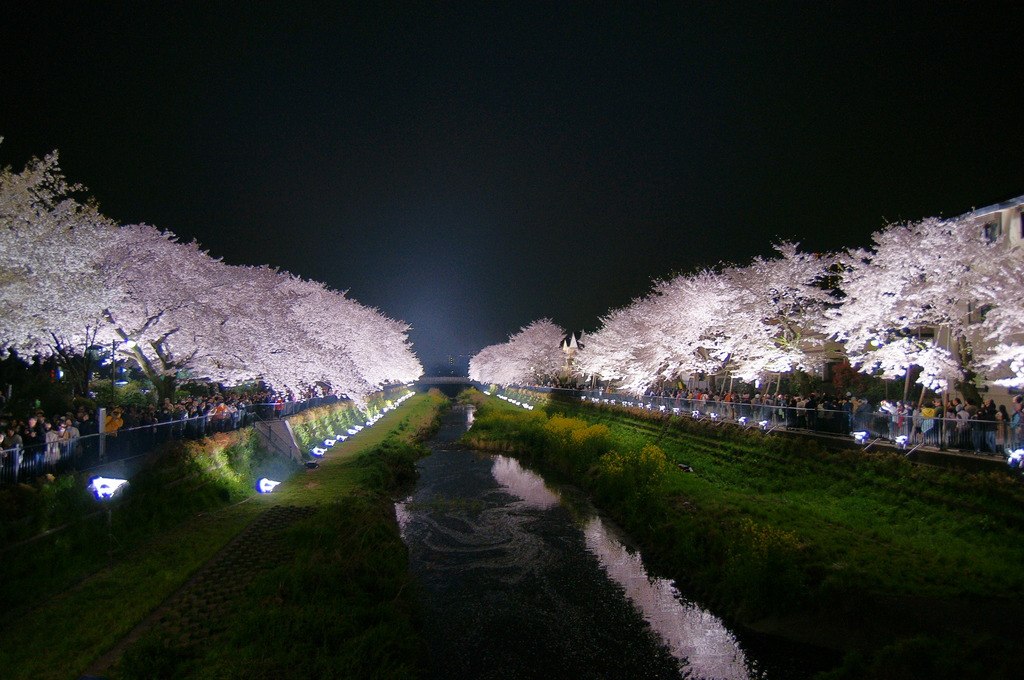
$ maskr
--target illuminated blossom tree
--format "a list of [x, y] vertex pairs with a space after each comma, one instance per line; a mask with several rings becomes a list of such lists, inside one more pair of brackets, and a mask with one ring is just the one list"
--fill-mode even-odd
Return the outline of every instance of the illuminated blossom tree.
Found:
[[24, 353], [57, 357], [71, 376], [77, 392], [84, 392], [89, 368], [85, 348], [95, 343], [102, 309], [118, 303], [122, 293], [113, 285], [103, 267], [104, 245], [115, 228], [114, 223], [101, 215], [93, 203], [79, 201], [75, 197], [83, 188], [68, 183], [59, 167], [58, 156], [56, 151], [41, 160], [32, 159], [21, 173], [7, 168], [0, 170], [0, 351], [18, 350]]
[[981, 230], [972, 220], [930, 218], [914, 223], [893, 225], [873, 235], [873, 248], [852, 250], [841, 258], [843, 303], [829, 313], [825, 329], [843, 343], [850, 362], [864, 372], [877, 372], [891, 378], [906, 376], [914, 365], [922, 368], [918, 382], [940, 393], [954, 385], [972, 401], [980, 398], [972, 381], [980, 367], [975, 351], [987, 333], [987, 324], [978, 323], [978, 311], [1001, 303], [985, 285], [986, 271], [1005, 255], [1004, 245], [984, 240]]
[[231, 384], [258, 379], [279, 387], [305, 388], [320, 385], [345, 393], [360, 401], [387, 382], [403, 382], [415, 379], [423, 372], [407, 338], [408, 325], [388, 318], [322, 285], [267, 267], [231, 267], [203, 252], [197, 243], [180, 244], [174, 234], [146, 225], [118, 226], [101, 215], [93, 204], [77, 202], [72, 195], [80, 189], [65, 182], [54, 153], [40, 161], [32, 161], [21, 174], [3, 169], [0, 180], [0, 349], [59, 356], [70, 363], [87, 356], [90, 345], [113, 349], [117, 357], [134, 362], [158, 390], [160, 398], [171, 397], [180, 378], [199, 379]]
[[542, 381], [557, 374], [561, 367], [564, 357], [561, 346], [566, 334], [564, 330], [557, 326], [549, 319], [542, 319], [533, 322], [508, 338], [508, 342], [486, 347], [469, 360], [469, 378], [480, 382], [507, 385]]
[[976, 343], [973, 352], [979, 364], [988, 371], [995, 384], [1012, 388], [1024, 388], [1024, 305], [1021, 301], [1021, 273], [1024, 268], [1024, 252], [1014, 251], [1001, 247], [997, 256], [988, 261], [979, 288], [982, 306], [979, 312], [984, 317], [982, 323], [983, 340]]
[[233, 342], [239, 339], [228, 332], [234, 299], [249, 292], [233, 275], [232, 268], [203, 252], [197, 243], [180, 244], [174, 235], [147, 225], [131, 225], [118, 228], [108, 242], [103, 266], [125, 295], [120, 303], [102, 310], [106, 325], [101, 331], [101, 340], [112, 344], [119, 354], [134, 360], [157, 389], [160, 398], [172, 397], [180, 375], [227, 377], [222, 371], [238, 362]]
[[[407, 336], [409, 325], [391, 319], [346, 297], [345, 293], [334, 291], [320, 283], [289, 277], [282, 285], [279, 293], [285, 313], [279, 327], [283, 334], [277, 336], [259, 356], [267, 359], [263, 375], [271, 382], [293, 385], [325, 383], [359, 401], [388, 382], [408, 382], [421, 376], [422, 368], [412, 349]], [[306, 351], [298, 360], [284, 349], [293, 345], [295, 333], [307, 339]]]
[[748, 266], [727, 268], [723, 273], [733, 298], [725, 324], [732, 348], [730, 372], [741, 379], [753, 380], [767, 373], [781, 373], [820, 367], [824, 358], [822, 350], [826, 340], [821, 323], [823, 312], [837, 302], [823, 283], [834, 258], [799, 252], [797, 244], [784, 242], [774, 246], [780, 257], [769, 259], [757, 257]]
[[799, 252], [795, 244], [783, 243], [775, 248], [781, 256], [775, 259], [756, 258], [749, 266], [704, 270], [656, 283], [651, 294], [603, 318], [601, 328], [589, 336], [587, 346], [578, 354], [576, 366], [585, 373], [619, 381], [625, 390], [642, 393], [659, 380], [695, 374], [725, 374], [752, 381], [767, 372], [783, 372], [808, 366], [816, 354], [810, 353], [824, 341], [821, 335], [813, 332], [815, 321], [831, 298], [820, 282], [827, 265], [827, 260]]

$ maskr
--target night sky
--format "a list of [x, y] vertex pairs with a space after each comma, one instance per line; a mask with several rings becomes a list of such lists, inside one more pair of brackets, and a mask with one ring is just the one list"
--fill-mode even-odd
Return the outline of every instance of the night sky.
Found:
[[58, 148], [68, 178], [86, 185], [104, 213], [122, 223], [147, 222], [199, 243], [231, 264], [271, 264], [349, 292], [354, 299], [413, 325], [411, 339], [428, 372], [447, 367], [448, 355], [472, 354], [542, 317], [571, 330], [594, 330], [603, 314], [649, 291], [652, 280], [724, 261], [740, 263], [770, 250], [773, 239], [794, 238], [814, 252], [869, 244], [870, 234], [890, 221], [957, 214], [1024, 193], [1024, 37], [1012, 4], [775, 2], [533, 3], [483, 1], [463, 4], [379, 3], [20, 3], [0, 16], [0, 164], [16, 166]]

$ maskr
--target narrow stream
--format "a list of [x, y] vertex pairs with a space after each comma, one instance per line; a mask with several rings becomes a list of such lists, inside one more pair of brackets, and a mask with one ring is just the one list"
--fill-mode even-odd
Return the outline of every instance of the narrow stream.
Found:
[[459, 407], [449, 413], [440, 432], [431, 443], [433, 454], [419, 462], [420, 477], [413, 493], [395, 507], [424, 611], [431, 664], [429, 677], [447, 680], [490, 678], [702, 678], [706, 679], [805, 678], [816, 670], [778, 649], [757, 660], [719, 619], [681, 595], [670, 581], [648, 575], [639, 552], [628, 550], [620, 533], [598, 516], [577, 491], [551, 491], [540, 476], [522, 467], [516, 459], [445, 447], [468, 430], [473, 411]]

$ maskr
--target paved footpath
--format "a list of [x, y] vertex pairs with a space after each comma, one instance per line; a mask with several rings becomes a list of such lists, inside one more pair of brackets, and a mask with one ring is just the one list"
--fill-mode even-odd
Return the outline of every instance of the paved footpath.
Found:
[[102, 657], [87, 671], [86, 676], [101, 677], [143, 636], [155, 630], [168, 648], [185, 649], [211, 645], [226, 627], [234, 611], [234, 606], [257, 576], [292, 559], [281, 538], [281, 532], [298, 520], [311, 516], [317, 511], [317, 507], [276, 505], [264, 511], [160, 605], [119, 643]]

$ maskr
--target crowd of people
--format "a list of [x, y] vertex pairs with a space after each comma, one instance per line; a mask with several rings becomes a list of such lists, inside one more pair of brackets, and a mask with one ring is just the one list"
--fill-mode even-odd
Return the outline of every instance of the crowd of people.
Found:
[[171, 439], [194, 439], [251, 425], [255, 420], [286, 416], [303, 407], [336, 401], [337, 397], [310, 392], [299, 399], [291, 392], [262, 391], [244, 394], [227, 393], [200, 397], [184, 397], [174, 402], [166, 398], [161, 404], [131, 405], [105, 410], [102, 431], [96, 410], [83, 405], [74, 410], [48, 415], [42, 409], [35, 409], [23, 418], [8, 416], [0, 419], [0, 485], [16, 483], [47, 473], [53, 474], [70, 468], [84, 469], [96, 464], [146, 452]]
[[847, 435], [863, 431], [869, 436], [912, 446], [920, 444], [958, 450], [1007, 455], [1024, 447], [1024, 399], [1019, 395], [1014, 397], [1010, 409], [989, 399], [980, 404], [972, 404], [957, 397], [944, 404], [940, 401], [924, 400], [919, 403], [883, 400], [876, 406], [867, 399], [848, 392], [844, 394], [810, 393], [805, 395], [717, 392], [703, 390], [661, 389], [649, 391], [647, 398], [678, 413], [700, 412], [705, 417], [714, 416], [735, 421], [744, 418], [753, 423], [766, 421], [769, 425]]

